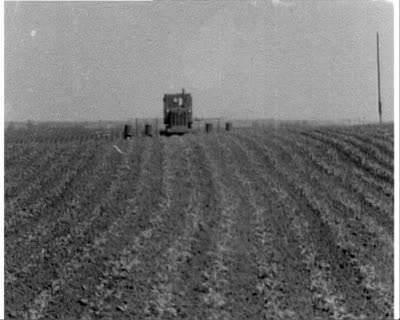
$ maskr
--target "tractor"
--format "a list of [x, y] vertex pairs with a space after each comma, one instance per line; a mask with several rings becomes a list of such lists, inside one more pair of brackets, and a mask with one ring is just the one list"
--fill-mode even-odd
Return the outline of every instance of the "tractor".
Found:
[[182, 93], [174, 94], [165, 94], [163, 99], [164, 105], [164, 115], [165, 133], [166, 135], [177, 134], [181, 135], [192, 131], [193, 118], [192, 115], [192, 98], [189, 93], [185, 93], [184, 89], [182, 89]]

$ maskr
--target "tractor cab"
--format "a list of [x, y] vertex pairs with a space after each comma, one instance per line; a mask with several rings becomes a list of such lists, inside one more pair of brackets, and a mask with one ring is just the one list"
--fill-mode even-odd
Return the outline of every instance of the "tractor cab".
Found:
[[193, 123], [192, 116], [192, 98], [190, 94], [186, 93], [183, 88], [182, 93], [174, 94], [165, 94], [163, 99], [164, 105], [164, 123], [166, 126], [166, 132], [171, 134], [175, 133], [180, 134], [190, 132]]

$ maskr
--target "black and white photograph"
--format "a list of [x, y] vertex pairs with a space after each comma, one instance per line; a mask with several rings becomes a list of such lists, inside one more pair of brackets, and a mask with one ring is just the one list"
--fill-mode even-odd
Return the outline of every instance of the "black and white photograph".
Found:
[[30, 320], [173, 320], [376, 320], [399, 319], [398, 288], [398, 173], [398, 77], [398, 41], [398, 2], [386, 0], [157, 0], [149, 1], [4, 1], [4, 119], [3, 184], [4, 280], [3, 319]]

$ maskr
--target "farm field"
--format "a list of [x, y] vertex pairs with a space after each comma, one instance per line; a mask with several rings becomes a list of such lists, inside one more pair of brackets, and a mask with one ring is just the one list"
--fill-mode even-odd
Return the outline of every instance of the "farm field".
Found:
[[166, 137], [138, 137], [125, 141], [115, 134], [104, 138], [86, 138], [77, 134], [65, 139], [25, 137], [6, 135], [5, 152], [5, 315], [7, 319], [71, 319], [78, 320], [101, 319], [269, 319], [299, 320], [304, 319], [376, 320], [393, 318], [393, 292], [394, 148], [393, 125], [382, 125], [311, 127], [291, 125], [278, 128], [268, 127], [238, 129], [228, 132]]

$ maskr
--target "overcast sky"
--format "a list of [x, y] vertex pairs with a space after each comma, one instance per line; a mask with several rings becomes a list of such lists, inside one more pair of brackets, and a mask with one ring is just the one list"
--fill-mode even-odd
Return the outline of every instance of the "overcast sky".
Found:
[[306, 1], [250, 0], [244, 1], [85, 2], [5, 2], [5, 120], [120, 120], [136, 117], [162, 117], [162, 94], [180, 92], [182, 87], [193, 95], [194, 115], [198, 117], [305, 119], [378, 119], [377, 98], [376, 31], [380, 33], [381, 51], [381, 83], [384, 120], [393, 120], [393, 5], [385, 1]]

